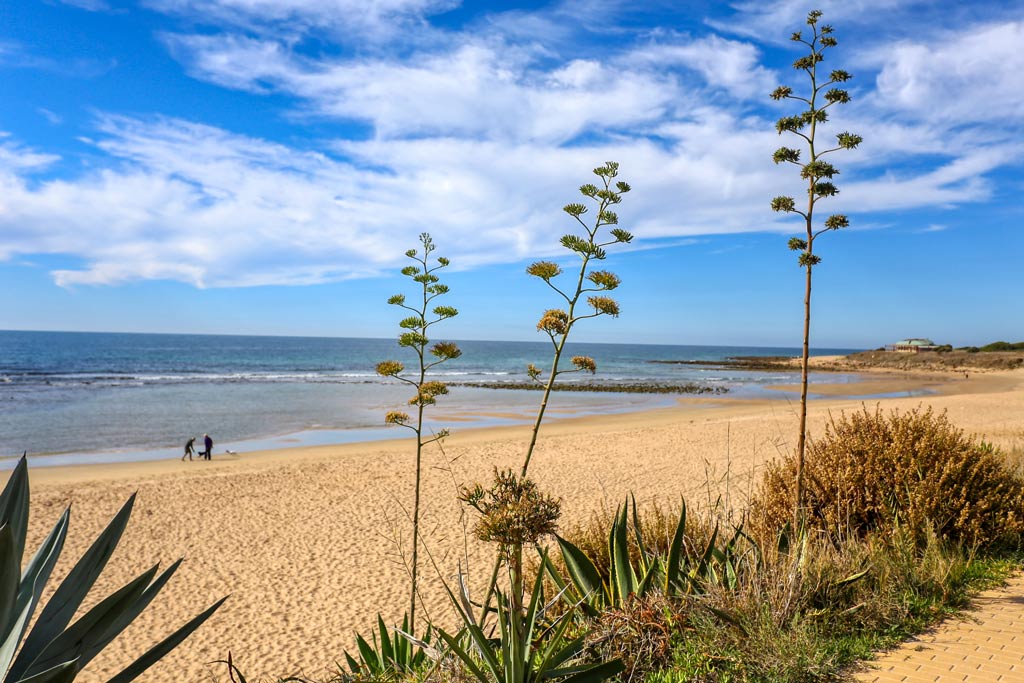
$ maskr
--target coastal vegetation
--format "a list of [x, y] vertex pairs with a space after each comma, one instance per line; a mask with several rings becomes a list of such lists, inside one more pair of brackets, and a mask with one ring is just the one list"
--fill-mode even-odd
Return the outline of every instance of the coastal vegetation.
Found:
[[[809, 455], [806, 523], [810, 528], [862, 538], [882, 530], [900, 529], [922, 545], [927, 535], [934, 533], [939, 540], [968, 548], [1014, 548], [1024, 536], [1024, 488], [1019, 477], [1010, 470], [1002, 454], [988, 444], [968, 437], [951, 423], [945, 414], [935, 414], [930, 408], [888, 413], [866, 409], [831, 419], [822, 438], [811, 442]], [[768, 466], [761, 494], [751, 502], [751, 523], [763, 532], [783, 527], [795, 493], [792, 485], [793, 457], [787, 457]]]
[[960, 347], [956, 350], [962, 350], [970, 352], [985, 352], [1024, 351], [1024, 341], [1013, 343], [1002, 341], [996, 341], [981, 347]]
[[850, 355], [840, 360], [814, 364], [814, 370], [828, 370], [849, 371], [861, 368], [896, 369], [901, 370], [976, 371], [1009, 370], [1024, 367], [1024, 351], [991, 351], [983, 353], [966, 350], [954, 350], [947, 352], [899, 353], [880, 351], [866, 351]]
[[[850, 372], [867, 369], [874, 369], [956, 371], [1010, 370], [1024, 366], [1024, 352], [993, 350], [985, 352], [957, 349], [958, 350], [915, 353], [901, 353], [882, 350], [862, 351], [839, 357], [812, 357], [808, 362], [814, 372]], [[720, 360], [653, 360], [649, 363], [686, 365], [743, 370], [793, 372], [798, 369], [802, 359], [780, 356], [758, 356], [754, 357], [731, 357]]]
[[[575, 325], [582, 320], [604, 316], [618, 317], [619, 304], [605, 293], [616, 289], [622, 283], [618, 275], [606, 270], [594, 270], [591, 266], [593, 262], [605, 260], [609, 246], [630, 243], [633, 239], [632, 233], [618, 227], [618, 215], [613, 209], [631, 189], [627, 182], [614, 180], [618, 174], [618, 162], [609, 162], [593, 170], [601, 186], [587, 182], [579, 188], [580, 194], [595, 206], [592, 223], [588, 224], [583, 218], [590, 210], [585, 203], [569, 203], [562, 209], [582, 228], [583, 234], [567, 233], [560, 240], [562, 246], [581, 260], [574, 282], [570, 279], [570, 287], [559, 286], [557, 278], [564, 273], [560, 265], [551, 261], [537, 261], [527, 268], [527, 274], [541, 280], [563, 300], [566, 308], [552, 308], [545, 311], [537, 324], [537, 330], [548, 336], [553, 348], [553, 357], [547, 375], [531, 363], [527, 369], [528, 378], [544, 388], [520, 475], [526, 477], [551, 392], [558, 376], [568, 373], [588, 372], [595, 375], [597, 368], [594, 359], [586, 356], [572, 356], [571, 369], [560, 365], [566, 344]], [[599, 234], [602, 228], [608, 228], [608, 237]], [[580, 301], [586, 294], [586, 306]]]
[[393, 378], [409, 386], [415, 393], [407, 402], [415, 411], [415, 417], [398, 410], [388, 412], [385, 417], [386, 424], [404, 427], [412, 431], [415, 437], [414, 498], [411, 514], [412, 538], [411, 556], [408, 563], [410, 578], [410, 595], [407, 627], [415, 629], [419, 562], [422, 462], [424, 446], [442, 441], [449, 434], [445, 428], [425, 438], [423, 420], [425, 408], [436, 404], [437, 397], [448, 394], [447, 384], [435, 379], [427, 379], [428, 371], [461, 355], [460, 349], [453, 342], [437, 342], [432, 345], [428, 335], [429, 329], [438, 323], [456, 316], [459, 312], [451, 306], [433, 304], [434, 300], [448, 292], [449, 288], [441, 282], [437, 272], [451, 265], [446, 257], [438, 257], [432, 261], [431, 256], [436, 248], [429, 233], [421, 233], [420, 240], [422, 250], [410, 249], [404, 255], [416, 263], [402, 269], [401, 273], [416, 284], [417, 293], [415, 299], [407, 303], [406, 295], [396, 294], [389, 298], [387, 303], [411, 313], [400, 321], [399, 347], [414, 351], [416, 362], [411, 377], [405, 374], [405, 365], [399, 361], [389, 360], [380, 362], [376, 367], [377, 375]]
[[813, 34], [808, 40], [799, 30], [791, 35], [791, 40], [806, 46], [808, 53], [793, 62], [793, 68], [806, 74], [810, 83], [809, 91], [797, 95], [790, 86], [780, 86], [770, 94], [775, 101], [788, 100], [802, 103], [806, 108], [796, 114], [779, 118], [775, 127], [779, 134], [789, 133], [800, 139], [806, 147], [807, 157], [802, 161], [802, 150], [783, 146], [774, 151], [773, 160], [776, 164], [789, 163], [798, 167], [800, 178], [808, 183], [806, 207], [801, 210], [792, 196], [777, 196], [770, 202], [773, 211], [799, 215], [803, 219], [805, 236], [791, 238], [788, 243], [789, 249], [799, 252], [798, 263], [805, 271], [805, 277], [799, 425], [796, 459], [794, 513], [798, 524], [802, 514], [804, 461], [806, 444], [812, 277], [813, 267], [821, 263], [821, 257], [814, 252], [815, 240], [824, 233], [848, 227], [850, 222], [845, 214], [831, 214], [820, 226], [815, 223], [814, 214], [818, 202], [839, 194], [833, 179], [840, 171], [823, 157], [838, 151], [856, 149], [863, 139], [860, 135], [844, 132], [837, 134], [835, 146], [825, 149], [818, 148], [818, 126], [828, 121], [828, 110], [835, 105], [848, 103], [851, 99], [848, 90], [831, 86], [849, 81], [852, 75], [842, 70], [832, 70], [827, 77], [819, 76], [818, 65], [824, 61], [826, 50], [836, 47], [838, 42], [830, 25], [818, 23], [823, 13], [815, 9], [809, 13], [806, 22]]

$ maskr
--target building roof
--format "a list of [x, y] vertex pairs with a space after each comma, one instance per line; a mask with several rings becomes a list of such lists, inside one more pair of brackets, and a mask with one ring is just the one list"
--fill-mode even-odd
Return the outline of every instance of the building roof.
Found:
[[899, 346], [935, 346], [935, 344], [932, 340], [925, 338], [910, 338], [899, 341], [894, 345]]

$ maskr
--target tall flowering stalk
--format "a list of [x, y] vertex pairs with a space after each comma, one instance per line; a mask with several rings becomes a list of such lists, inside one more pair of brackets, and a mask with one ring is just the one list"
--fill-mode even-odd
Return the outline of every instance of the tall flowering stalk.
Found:
[[[551, 565], [540, 542], [544, 537], [556, 533], [561, 506], [557, 500], [540, 492], [533, 481], [510, 470], [500, 471], [495, 469], [493, 484], [488, 488], [478, 485], [463, 490], [459, 498], [481, 514], [475, 529], [477, 539], [498, 545], [497, 569], [506, 565], [509, 575], [509, 591], [495, 589], [493, 578], [491, 589], [498, 598], [494, 609], [489, 608], [489, 596], [477, 617], [465, 583], [460, 579], [459, 596], [449, 588], [449, 595], [464, 627], [458, 635], [439, 629], [438, 636], [465, 667], [467, 676], [478, 683], [600, 683], [621, 674], [625, 668], [620, 660], [596, 661], [592, 653], [585, 652], [585, 639], [576, 626], [581, 603], [568, 599], [564, 609], [551, 609], [565, 597], [562, 590], [548, 601], [545, 591], [545, 567]], [[528, 593], [524, 578], [523, 551], [529, 545], [539, 551], [540, 565]]]
[[[517, 497], [508, 495], [510, 490], [519, 490], [524, 499], [529, 497], [527, 491], [535, 492], [536, 488], [528, 478], [528, 471], [550, 395], [556, 379], [561, 374], [577, 372], [596, 373], [596, 363], [591, 357], [577, 356], [571, 358], [572, 368], [562, 367], [561, 362], [567, 340], [575, 324], [581, 320], [606, 315], [619, 316], [618, 302], [603, 293], [616, 289], [620, 283], [619, 277], [608, 271], [591, 269], [592, 262], [606, 259], [605, 248], [614, 244], [631, 242], [634, 236], [619, 227], [610, 227], [607, 238], [598, 237], [602, 228], [618, 225], [618, 216], [612, 209], [631, 188], [626, 182], [616, 180], [619, 164], [610, 161], [593, 170], [600, 184], [586, 183], [579, 188], [580, 193], [596, 208], [592, 223], [583, 220], [589, 209], [584, 203], [570, 203], [562, 209], [573, 218], [583, 230], [583, 234], [569, 233], [560, 238], [562, 246], [580, 256], [580, 266], [571, 289], [559, 287], [554, 280], [564, 273], [559, 265], [550, 261], [538, 261], [527, 267], [527, 273], [542, 280], [565, 301], [565, 307], [545, 310], [537, 325], [537, 330], [547, 335], [552, 344], [553, 356], [551, 367], [546, 375], [532, 363], [527, 369], [530, 379], [544, 386], [542, 398], [532, 429], [530, 441], [518, 477], [511, 472], [495, 474], [495, 484], [488, 490], [479, 486], [464, 493], [463, 500], [484, 513], [485, 518], [493, 517], [478, 505], [486, 493], [493, 498], [511, 500]], [[496, 592], [501, 567], [504, 563], [509, 570], [511, 590], [510, 605], [514, 614], [521, 612], [523, 597], [522, 568], [522, 543], [503, 545], [493, 569], [483, 603], [485, 615]]]
[[778, 134], [789, 133], [801, 139], [808, 152], [806, 164], [801, 162], [801, 150], [782, 146], [773, 153], [774, 163], [790, 163], [800, 167], [800, 176], [807, 184], [807, 201], [805, 210], [798, 209], [794, 197], [778, 196], [771, 201], [772, 211], [797, 214], [805, 220], [805, 237], [792, 237], [788, 243], [789, 249], [800, 252], [798, 262], [805, 270], [805, 285], [801, 375], [800, 421], [797, 449], [797, 464], [794, 518], [800, 523], [804, 494], [804, 458], [806, 447], [806, 430], [812, 278], [813, 267], [821, 262], [821, 257], [814, 253], [814, 242], [821, 234], [850, 226], [846, 215], [834, 214], [825, 219], [821, 227], [814, 225], [814, 212], [818, 201], [835, 196], [839, 190], [832, 181], [840, 171], [822, 158], [836, 151], [854, 149], [862, 142], [861, 136], [845, 132], [836, 135], [836, 146], [821, 151], [816, 145], [818, 126], [828, 120], [828, 109], [835, 105], [848, 103], [851, 98], [846, 90], [830, 86], [847, 81], [853, 76], [843, 70], [832, 70], [827, 78], [818, 75], [818, 66], [824, 59], [824, 51], [837, 45], [831, 25], [817, 25], [822, 12], [815, 9], [809, 13], [806, 22], [812, 29], [813, 37], [807, 41], [799, 31], [792, 34], [791, 39], [806, 46], [809, 53], [793, 62], [794, 69], [805, 72], [810, 81], [810, 89], [806, 96], [795, 95], [789, 86], [780, 86], [769, 95], [775, 100], [795, 100], [807, 107], [797, 114], [780, 118], [775, 125]]
[[591, 224], [583, 220], [589, 209], [584, 203], [570, 203], [562, 209], [577, 222], [583, 231], [582, 235], [571, 233], [561, 237], [561, 245], [579, 256], [580, 264], [573, 287], [565, 289], [559, 287], [554, 280], [564, 272], [559, 265], [550, 261], [538, 261], [527, 267], [527, 273], [542, 280], [565, 301], [565, 307], [545, 310], [537, 325], [537, 330], [547, 335], [553, 346], [553, 360], [547, 375], [531, 363], [527, 368], [530, 379], [545, 386], [520, 475], [526, 477], [551, 392], [557, 376], [577, 372], [597, 372], [594, 359], [584, 356], [571, 357], [571, 369], [560, 365], [567, 340], [575, 324], [581, 320], [606, 315], [619, 316], [619, 305], [615, 300], [602, 294], [618, 288], [621, 280], [613, 272], [590, 269], [594, 261], [603, 261], [606, 257], [605, 248], [614, 244], [631, 242], [633, 237], [628, 231], [615, 227], [610, 229], [608, 238], [603, 241], [598, 235], [602, 228], [618, 225], [618, 215], [611, 210], [631, 188], [624, 181], [614, 181], [618, 173], [618, 162], [607, 162], [592, 171], [599, 179], [600, 185], [588, 183], [579, 188], [580, 193], [596, 207]]
[[437, 397], [448, 394], [448, 387], [444, 382], [426, 379], [428, 371], [436, 366], [460, 356], [462, 351], [453, 342], [437, 342], [431, 346], [427, 333], [431, 326], [457, 315], [458, 311], [451, 306], [432, 305], [434, 299], [449, 292], [449, 288], [440, 282], [436, 272], [450, 265], [447, 258], [437, 257], [433, 266], [429, 257], [436, 249], [429, 233], [421, 233], [422, 253], [412, 248], [404, 254], [416, 263], [402, 269], [401, 273], [410, 278], [419, 286], [415, 303], [411, 305], [407, 303], [405, 295], [397, 294], [388, 299], [388, 303], [412, 313], [400, 321], [399, 325], [404, 331], [398, 336], [398, 346], [412, 350], [416, 356], [416, 364], [410, 376], [405, 374], [405, 365], [399, 361], [389, 360], [379, 363], [376, 368], [378, 375], [394, 378], [410, 386], [415, 393], [407, 403], [415, 408], [415, 419], [403, 411], [389, 411], [385, 417], [385, 423], [409, 428], [416, 436], [415, 485], [412, 526], [411, 580], [409, 623], [414, 629], [417, 591], [419, 528], [421, 498], [422, 454], [424, 446], [440, 441], [448, 435], [448, 429], [441, 429], [437, 434], [425, 439], [423, 429], [423, 418], [425, 407], [436, 404]]

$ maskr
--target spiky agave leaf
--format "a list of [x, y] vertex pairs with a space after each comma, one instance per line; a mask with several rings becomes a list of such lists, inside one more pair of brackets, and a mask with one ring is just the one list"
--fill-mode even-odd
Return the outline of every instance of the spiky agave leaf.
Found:
[[[62, 550], [70, 518], [70, 508], [65, 511], [19, 576], [20, 557], [19, 546], [23, 549], [22, 510], [28, 510], [27, 460], [23, 457], [0, 496], [0, 513], [5, 518], [0, 527], [0, 632], [0, 679], [6, 683], [62, 683], [70, 681], [145, 609], [174, 573], [182, 560], [177, 561], [154, 580], [157, 566], [151, 568], [95, 605], [69, 627], [69, 622], [85, 599], [118, 543], [126, 525], [135, 499], [132, 495], [55, 591], [23, 644], [22, 637], [45, 585]], [[191, 633], [223, 603], [222, 599], [146, 653], [122, 673], [112, 679], [112, 683], [128, 683], [172, 649]]]
[[118, 544], [129, 519], [136, 497], [133, 493], [108, 525], [67, 576], [48, 601], [35, 625], [29, 633], [21, 650], [11, 667], [9, 675], [13, 680], [18, 680], [47, 645], [65, 629], [89, 592]]

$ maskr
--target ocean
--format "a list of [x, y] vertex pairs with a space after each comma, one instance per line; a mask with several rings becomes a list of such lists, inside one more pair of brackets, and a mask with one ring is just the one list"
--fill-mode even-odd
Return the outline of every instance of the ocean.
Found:
[[[214, 453], [392, 438], [408, 434], [382, 425], [385, 411], [402, 408], [409, 397], [408, 388], [375, 375], [376, 363], [390, 358], [412, 365], [412, 354], [389, 339], [0, 331], [0, 468], [9, 467], [24, 450], [36, 465], [155, 459], [180, 455], [186, 438], [209, 433], [215, 440]], [[728, 389], [731, 396], [787, 396], [764, 389], [765, 385], [798, 382], [798, 374], [651, 362], [689, 360], [717, 361], [733, 356], [797, 356], [797, 348], [607, 344], [570, 344], [567, 355], [589, 355], [597, 361], [597, 375], [562, 375], [560, 382], [697, 384]], [[551, 347], [549, 342], [460, 341], [463, 356], [439, 367], [434, 377], [449, 382], [524, 383], [528, 362], [544, 368], [550, 363]], [[456, 386], [427, 412], [431, 429], [528, 422], [534, 416], [540, 393]], [[549, 407], [550, 417], [640, 410], [672, 405], [678, 397], [660, 394], [561, 392], [553, 394]], [[816, 354], [849, 354], [852, 349], [814, 349]], [[831, 375], [828, 381], [849, 381], [853, 378]]]

